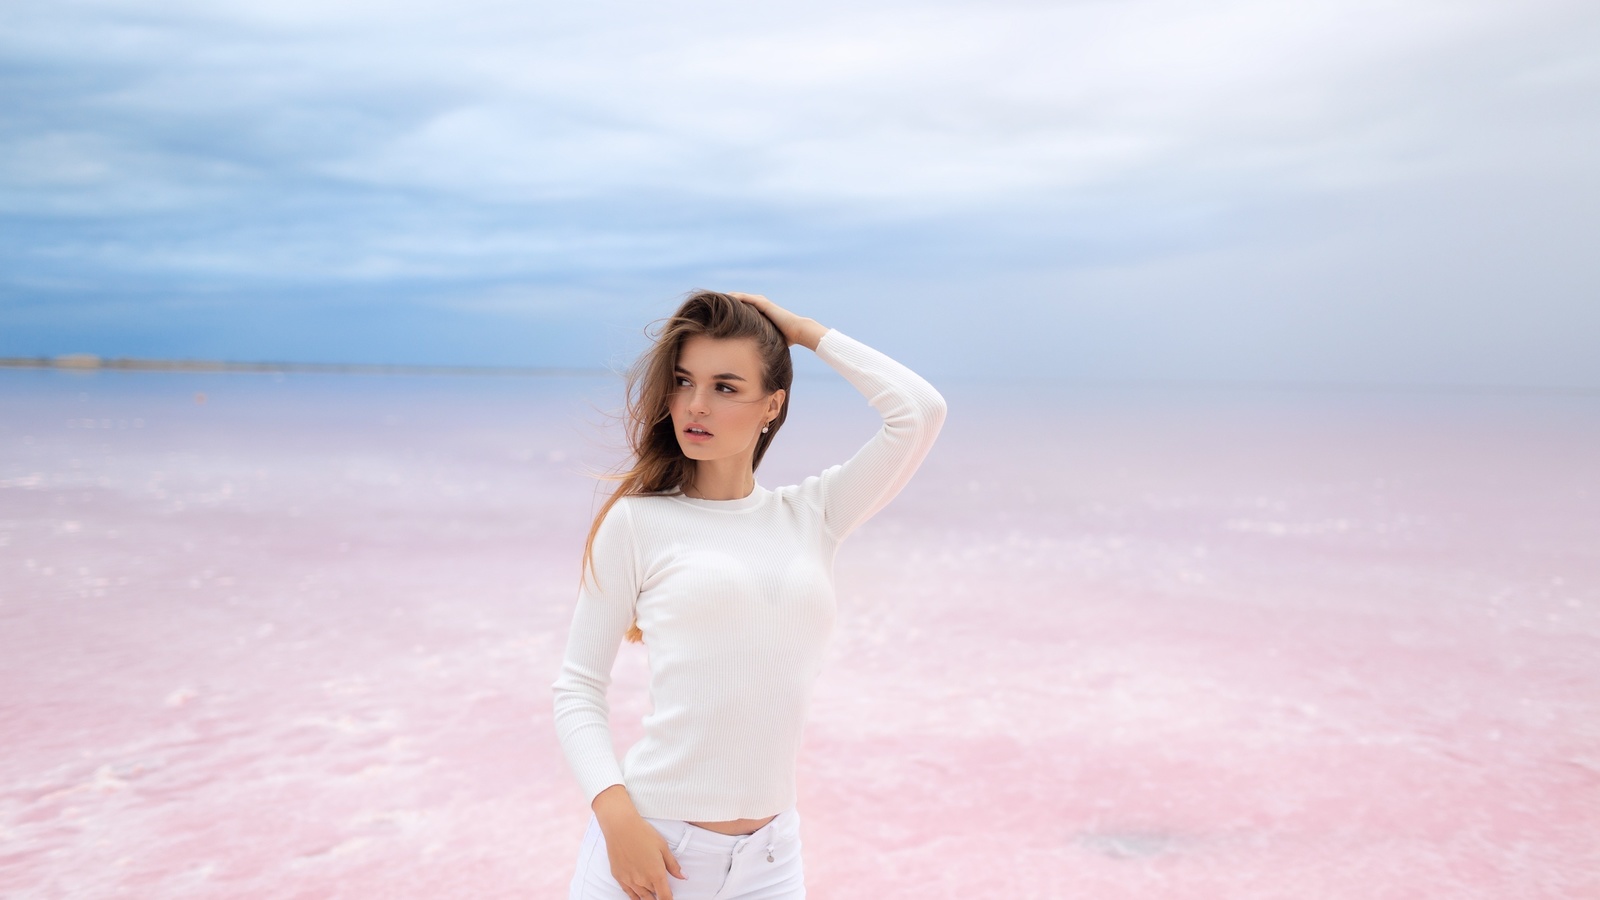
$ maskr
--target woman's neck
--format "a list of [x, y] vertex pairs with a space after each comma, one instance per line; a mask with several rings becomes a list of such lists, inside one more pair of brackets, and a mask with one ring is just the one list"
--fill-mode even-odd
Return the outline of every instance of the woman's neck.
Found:
[[685, 489], [685, 493], [691, 497], [710, 500], [732, 500], [745, 498], [753, 492], [755, 484], [754, 476], [748, 460], [703, 460], [697, 462], [691, 483]]

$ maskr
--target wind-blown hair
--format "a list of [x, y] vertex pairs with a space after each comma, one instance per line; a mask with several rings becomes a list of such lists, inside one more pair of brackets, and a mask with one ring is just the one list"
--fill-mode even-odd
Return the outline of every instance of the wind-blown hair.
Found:
[[[669, 400], [675, 385], [675, 371], [684, 342], [696, 334], [718, 339], [753, 339], [762, 363], [762, 391], [768, 394], [781, 388], [786, 394], [777, 416], [757, 438], [752, 463], [756, 469], [786, 419], [793, 371], [788, 342], [779, 329], [755, 307], [719, 291], [693, 291], [671, 317], [652, 324], [661, 325], [651, 347], [638, 358], [627, 372], [627, 399], [624, 425], [632, 458], [622, 471], [601, 477], [621, 482], [595, 515], [585, 546], [581, 570], [599, 580], [593, 562], [593, 545], [602, 522], [620, 498], [632, 495], [681, 492], [692, 480], [697, 463], [683, 454], [671, 419]], [[643, 635], [635, 618], [625, 637], [632, 642], [642, 642]]]

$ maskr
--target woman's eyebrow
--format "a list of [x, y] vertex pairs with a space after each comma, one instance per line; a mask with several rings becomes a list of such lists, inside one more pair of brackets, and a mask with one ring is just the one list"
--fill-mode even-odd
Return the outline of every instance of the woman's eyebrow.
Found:
[[[747, 381], [743, 377], [733, 373], [722, 373], [717, 375], [711, 376], [714, 379], [726, 380]], [[680, 366], [675, 366], [673, 371], [677, 374], [692, 375], [688, 370]]]

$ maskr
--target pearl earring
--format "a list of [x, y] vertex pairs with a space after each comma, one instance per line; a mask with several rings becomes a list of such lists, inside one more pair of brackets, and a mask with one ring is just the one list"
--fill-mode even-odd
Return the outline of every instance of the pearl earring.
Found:
[[761, 431], [764, 435], [769, 432], [769, 425], [764, 425]]

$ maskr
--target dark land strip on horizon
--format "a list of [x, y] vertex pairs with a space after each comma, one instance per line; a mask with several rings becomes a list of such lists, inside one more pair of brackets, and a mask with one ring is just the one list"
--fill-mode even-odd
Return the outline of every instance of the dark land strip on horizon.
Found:
[[108, 370], [137, 371], [370, 374], [562, 376], [611, 374], [607, 369], [599, 368], [563, 367], [328, 363], [284, 362], [252, 362], [180, 359], [104, 358], [90, 354], [72, 354], [52, 357], [0, 357], [0, 368], [39, 368], [90, 371]]

